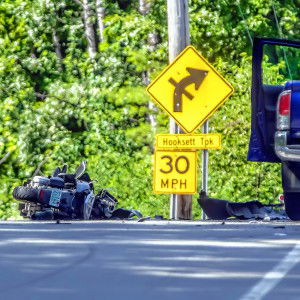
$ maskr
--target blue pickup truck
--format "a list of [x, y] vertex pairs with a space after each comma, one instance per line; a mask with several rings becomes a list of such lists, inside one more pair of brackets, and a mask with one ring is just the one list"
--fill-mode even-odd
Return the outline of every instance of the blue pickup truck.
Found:
[[[268, 162], [281, 163], [282, 183], [286, 212], [290, 219], [295, 220], [300, 220], [300, 42], [280, 39], [255, 38], [253, 48], [252, 81], [252, 93], [251, 98], [252, 112], [251, 135], [249, 145], [248, 160], [258, 162]], [[272, 76], [271, 70], [278, 70], [277, 76]], [[272, 69], [272, 65], [277, 67]]]

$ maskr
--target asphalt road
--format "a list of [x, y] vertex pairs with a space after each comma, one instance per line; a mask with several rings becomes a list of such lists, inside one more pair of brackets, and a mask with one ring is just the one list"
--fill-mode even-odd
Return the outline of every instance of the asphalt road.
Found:
[[0, 222], [0, 299], [123, 299], [248, 299], [300, 299], [300, 223], [247, 223], [191, 222], [146, 221], [140, 224], [135, 221], [125, 222], [65, 222], [60, 224], [35, 222]]

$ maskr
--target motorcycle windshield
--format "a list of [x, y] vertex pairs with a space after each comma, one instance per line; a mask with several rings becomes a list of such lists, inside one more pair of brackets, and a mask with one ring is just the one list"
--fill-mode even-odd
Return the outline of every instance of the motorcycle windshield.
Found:
[[277, 101], [279, 94], [283, 91], [286, 82], [292, 80], [297, 80], [300, 75], [297, 67], [300, 60], [300, 42], [276, 39], [255, 38], [253, 46], [252, 71], [251, 106], [251, 135], [249, 143], [248, 157], [248, 161], [261, 162], [280, 162], [274, 151], [274, 137], [276, 129], [276, 113]]

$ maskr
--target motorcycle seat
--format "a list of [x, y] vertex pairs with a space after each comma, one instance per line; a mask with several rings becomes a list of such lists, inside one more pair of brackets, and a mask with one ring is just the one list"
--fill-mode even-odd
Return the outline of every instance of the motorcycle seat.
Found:
[[74, 174], [60, 173], [59, 172], [58, 177], [59, 177], [63, 179], [65, 183], [73, 184], [76, 185], [76, 181], [75, 176]]

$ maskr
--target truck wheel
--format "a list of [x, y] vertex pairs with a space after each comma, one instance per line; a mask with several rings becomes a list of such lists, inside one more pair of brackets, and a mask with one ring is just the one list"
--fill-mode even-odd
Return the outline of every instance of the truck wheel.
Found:
[[34, 188], [23, 186], [18, 186], [14, 189], [13, 193], [13, 197], [18, 200], [25, 201], [37, 202], [38, 198], [38, 190]]
[[285, 207], [286, 212], [289, 218], [294, 221], [299, 221], [300, 219], [300, 193], [292, 193], [288, 192], [290, 193], [284, 193], [284, 197]]

